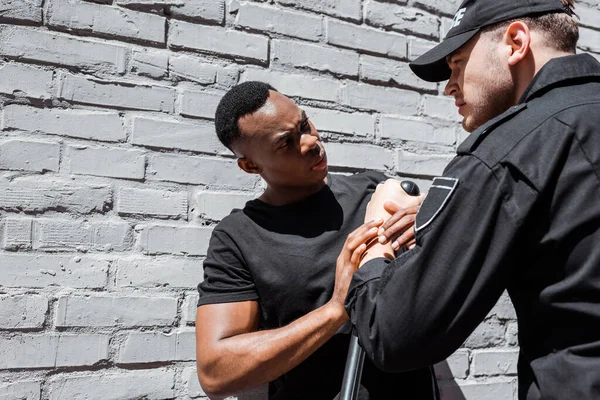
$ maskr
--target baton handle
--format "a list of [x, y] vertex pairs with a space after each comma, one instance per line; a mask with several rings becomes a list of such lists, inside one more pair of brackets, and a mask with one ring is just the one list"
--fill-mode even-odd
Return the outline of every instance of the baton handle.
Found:
[[[361, 348], [358, 339], [358, 335], [355, 327], [353, 327], [349, 347], [339, 400], [356, 400], [358, 395], [358, 391], [360, 384], [364, 362], [365, 354], [364, 350]], [[401, 186], [406, 193], [412, 196], [417, 196], [421, 193], [419, 188], [413, 181], [402, 181]]]
[[353, 400], [357, 398], [362, 372], [364, 361], [365, 353], [359, 344], [357, 332], [354, 327], [352, 331], [346, 363], [339, 400]]

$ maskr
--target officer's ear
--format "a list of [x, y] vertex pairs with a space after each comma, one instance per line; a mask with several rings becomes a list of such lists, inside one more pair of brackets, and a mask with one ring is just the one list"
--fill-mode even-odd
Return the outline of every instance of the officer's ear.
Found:
[[530, 50], [531, 40], [531, 33], [527, 24], [521, 21], [517, 21], [510, 24], [505, 33], [504, 40], [509, 49], [508, 63], [510, 66], [514, 66], [527, 57]]
[[243, 157], [237, 159], [237, 163], [239, 167], [247, 173], [254, 174], [259, 174], [261, 171], [260, 167], [250, 159]]

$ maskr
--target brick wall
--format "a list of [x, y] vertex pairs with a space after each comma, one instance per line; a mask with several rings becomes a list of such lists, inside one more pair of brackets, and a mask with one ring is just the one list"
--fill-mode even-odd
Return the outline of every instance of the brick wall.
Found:
[[[194, 350], [195, 284], [202, 278], [202, 263], [211, 229], [233, 206], [239, 206], [262, 189], [261, 181], [240, 172], [232, 158], [215, 138], [212, 120], [219, 97], [234, 84], [248, 80], [265, 80], [303, 105], [325, 138], [333, 171], [345, 173], [375, 168], [392, 176], [413, 178], [426, 190], [432, 177], [440, 173], [465, 135], [459, 125], [453, 101], [442, 97], [442, 86], [421, 81], [410, 73], [407, 63], [441, 40], [459, 0], [280, 0], [272, 1], [202, 0], [0, 0], [0, 399], [186, 399], [203, 397], [195, 375]], [[517, 325], [511, 303], [505, 296], [459, 351], [437, 367], [445, 399], [499, 400], [516, 398]], [[580, 48], [600, 58], [600, 7], [597, 0], [581, 0], [578, 10], [582, 22]], [[260, 398], [260, 391], [245, 398]]]

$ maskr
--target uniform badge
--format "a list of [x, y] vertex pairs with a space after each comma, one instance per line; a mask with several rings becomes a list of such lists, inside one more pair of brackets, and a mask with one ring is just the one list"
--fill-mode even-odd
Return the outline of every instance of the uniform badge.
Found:
[[431, 187], [416, 216], [415, 225], [415, 232], [418, 232], [428, 226], [439, 214], [452, 195], [458, 184], [459, 180], [454, 178], [437, 177], [435, 178]]

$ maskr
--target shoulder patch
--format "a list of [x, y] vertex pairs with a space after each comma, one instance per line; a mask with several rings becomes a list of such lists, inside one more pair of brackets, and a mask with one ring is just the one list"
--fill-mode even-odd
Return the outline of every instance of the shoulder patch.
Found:
[[415, 219], [415, 232], [418, 232], [426, 227], [436, 218], [450, 198], [458, 184], [459, 180], [454, 178], [436, 177], [428, 193], [420, 207]]

